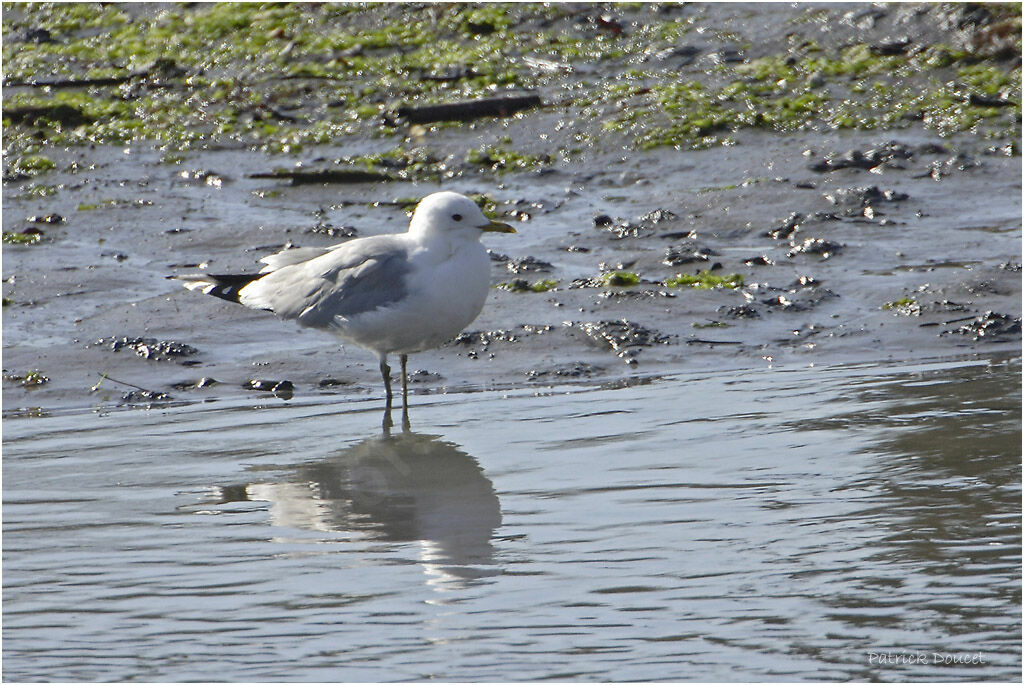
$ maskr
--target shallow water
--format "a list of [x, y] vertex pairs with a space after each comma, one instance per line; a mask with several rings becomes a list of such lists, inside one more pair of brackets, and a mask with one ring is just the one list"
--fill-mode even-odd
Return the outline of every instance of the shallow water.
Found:
[[1021, 366], [1019, 358], [889, 366], [866, 365], [667, 376], [627, 386], [415, 396], [412, 434], [381, 438], [379, 403], [327, 396], [300, 401], [236, 399], [170, 408], [4, 419], [3, 677], [8, 680], [666, 680], [1018, 680], [1020, 673]]

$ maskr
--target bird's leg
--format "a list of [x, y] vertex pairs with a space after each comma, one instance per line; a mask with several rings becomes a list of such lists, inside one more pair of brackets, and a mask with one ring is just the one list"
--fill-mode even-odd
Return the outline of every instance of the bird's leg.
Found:
[[407, 369], [408, 354], [400, 354], [401, 368], [402, 398], [403, 404], [402, 416], [403, 430], [408, 431], [410, 426], [408, 411], [408, 392]]
[[393, 424], [391, 417], [392, 398], [391, 381], [390, 373], [391, 369], [386, 360], [386, 355], [380, 356], [380, 369], [383, 381], [384, 381], [386, 394], [384, 415], [383, 422], [383, 427], [386, 434]]
[[385, 385], [386, 397], [386, 402], [385, 406], [389, 409], [391, 408], [392, 400], [391, 377], [391, 368], [387, 363], [385, 355], [380, 358], [380, 371]]
[[401, 366], [401, 375], [402, 391], [403, 407], [407, 409], [408, 403], [408, 392], [407, 369], [408, 354], [400, 354]]

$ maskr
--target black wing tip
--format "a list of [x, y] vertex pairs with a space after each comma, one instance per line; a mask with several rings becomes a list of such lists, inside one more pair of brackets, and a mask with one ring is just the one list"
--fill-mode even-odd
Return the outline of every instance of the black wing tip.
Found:
[[239, 296], [240, 290], [250, 283], [261, 278], [264, 274], [209, 274], [195, 279], [185, 285], [190, 289], [199, 289], [204, 293], [234, 303], [239, 303]]

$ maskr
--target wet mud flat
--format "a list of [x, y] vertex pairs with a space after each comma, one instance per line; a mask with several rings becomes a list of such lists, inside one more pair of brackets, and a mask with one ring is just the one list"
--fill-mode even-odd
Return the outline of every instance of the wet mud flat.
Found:
[[[287, 15], [266, 17], [266, 40], [291, 38], [292, 72], [245, 73], [257, 105], [239, 105], [239, 93], [213, 90], [248, 46], [233, 46], [218, 65], [198, 65], [184, 49], [173, 63], [119, 57], [106, 73], [80, 33], [173, 27], [178, 16], [139, 11], [125, 20], [96, 16], [87, 27], [29, 14], [14, 22], [4, 41], [38, 49], [13, 64], [3, 116], [12, 141], [4, 171], [3, 322], [4, 416], [31, 416], [84, 407], [150, 406], [260, 393], [282, 397], [339, 393], [361, 398], [382, 393], [372, 356], [266, 315], [186, 291], [166, 276], [206, 269], [217, 272], [256, 270], [258, 258], [287, 246], [328, 245], [351, 237], [403, 230], [415, 200], [441, 188], [477, 195], [489, 213], [515, 221], [519, 235], [490, 239], [494, 292], [472, 328], [440, 349], [411, 359], [413, 393], [632, 382], [681, 371], [1018, 354], [1021, 340], [1020, 53], [1002, 34], [1018, 17], [931, 7], [799, 6], [781, 11], [749, 5], [627, 8], [615, 15], [584, 5], [537, 14], [507, 8], [485, 16], [438, 8], [430, 29], [477, 52], [444, 54], [401, 72], [410, 82], [384, 84], [385, 59], [410, 59], [426, 49], [406, 34], [388, 36], [389, 44], [338, 42], [329, 55], [338, 83], [312, 69], [326, 60]], [[61, 48], [83, 50], [84, 72], [46, 73]], [[206, 118], [193, 123], [175, 106], [207, 97]], [[910, 115], [890, 112], [914, 88], [933, 99], [910, 101]], [[555, 36], [513, 49], [515, 35]], [[498, 95], [521, 99], [506, 112], [490, 102]], [[337, 16], [313, 17], [334, 28]], [[511, 72], [494, 71], [511, 58]]]

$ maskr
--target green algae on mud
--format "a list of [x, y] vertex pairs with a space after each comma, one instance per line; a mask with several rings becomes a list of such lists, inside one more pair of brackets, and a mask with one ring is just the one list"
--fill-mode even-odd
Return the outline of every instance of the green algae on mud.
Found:
[[905, 297], [894, 301], [887, 302], [881, 306], [883, 310], [892, 311], [899, 315], [910, 316], [917, 316], [921, 314], [921, 308], [918, 302], [914, 298]]
[[41, 373], [38, 369], [34, 369], [23, 374], [3, 372], [3, 381], [15, 383], [25, 388], [32, 388], [41, 386], [49, 382], [50, 378]]
[[640, 274], [628, 271], [618, 270], [605, 273], [601, 275], [599, 281], [602, 285], [609, 286], [631, 286], [639, 284], [641, 280]]
[[527, 292], [540, 293], [551, 291], [558, 286], [558, 281], [553, 279], [540, 279], [531, 284], [527, 279], [515, 279], [510, 282], [504, 282], [498, 283], [495, 288], [516, 293], [523, 293]]
[[[537, 169], [583, 152], [610, 131], [637, 148], [732, 145], [734, 132], [751, 127], [779, 131], [903, 127], [919, 122], [944, 134], [977, 130], [984, 136], [1018, 138], [1020, 133], [1020, 6], [992, 5], [979, 44], [880, 45], [862, 41], [834, 47], [806, 28], [823, 24], [821, 8], [794, 14], [786, 42], [773, 53], [690, 66], [695, 56], [709, 49], [680, 42], [692, 39], [707, 8], [656, 4], [616, 5], [608, 17], [589, 5], [527, 4], [459, 4], [416, 6], [401, 4], [200, 4], [173, 7], [132, 4], [5, 4], [4, 41], [5, 86], [4, 124], [12, 150], [37, 144], [68, 145], [153, 141], [173, 151], [231, 145], [290, 155], [350, 137], [406, 139], [410, 132], [383, 116], [395, 103], [424, 104], [488, 96], [515, 88], [562, 95], [554, 106], [576, 120], [574, 140], [559, 144], [557, 157], [490, 142], [470, 149], [463, 158], [469, 166], [500, 173]], [[78, 121], [13, 121], [9, 113], [58, 106], [77, 113]], [[715, 30], [711, 38], [756, 53], [757, 36]], [[436, 170], [428, 166], [407, 168], [408, 176], [434, 180]], [[675, 50], [691, 56], [682, 71], [670, 67]], [[88, 79], [117, 81], [109, 86], [72, 87]], [[62, 84], [48, 93], [30, 85], [47, 82]], [[433, 124], [425, 132], [438, 133], [454, 124]], [[1016, 63], [1007, 60], [1008, 45], [1018, 51]]]
[[686, 286], [697, 289], [736, 289], [742, 287], [744, 283], [744, 277], [740, 274], [733, 273], [724, 275], [717, 275], [708, 270], [703, 270], [695, 275], [687, 274], [680, 274], [666, 279], [665, 286], [673, 288]]
[[2, 234], [2, 240], [3, 244], [14, 245], [35, 245], [42, 241], [43, 234], [38, 231], [30, 233], [28, 232], [15, 232], [4, 231]]

